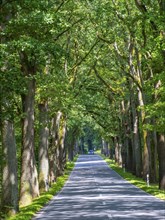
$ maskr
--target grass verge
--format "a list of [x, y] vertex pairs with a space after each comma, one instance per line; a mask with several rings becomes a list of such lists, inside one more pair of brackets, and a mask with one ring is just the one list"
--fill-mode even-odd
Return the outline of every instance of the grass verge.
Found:
[[49, 191], [42, 194], [37, 198], [33, 200], [33, 202], [29, 205], [25, 207], [20, 208], [20, 212], [14, 216], [6, 218], [6, 220], [31, 220], [32, 218], [35, 214], [37, 212], [52, 199], [52, 197], [60, 191], [68, 179], [72, 170], [73, 170], [76, 159], [77, 161], [77, 156], [74, 161], [75, 162], [69, 162], [67, 163], [67, 167], [63, 176], [58, 177], [56, 183], [55, 182], [49, 190]]
[[134, 185], [146, 192], [160, 199], [165, 200], [165, 190], [159, 190], [157, 184], [150, 184], [150, 186], [147, 186], [146, 182], [141, 178], [136, 177], [136, 176], [129, 172], [125, 171], [124, 170], [124, 169], [120, 167], [112, 160], [106, 157], [98, 152], [97, 152], [107, 163], [110, 167], [122, 177], [129, 182]]

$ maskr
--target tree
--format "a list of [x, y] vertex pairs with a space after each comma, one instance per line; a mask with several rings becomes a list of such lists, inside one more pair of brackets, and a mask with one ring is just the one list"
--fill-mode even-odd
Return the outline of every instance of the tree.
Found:
[[48, 151], [49, 139], [48, 141], [49, 136], [48, 119], [48, 103], [47, 101], [43, 101], [45, 102], [40, 103], [38, 107], [39, 107], [39, 115], [40, 121], [39, 119], [40, 124], [40, 128], [39, 143], [39, 181], [39, 186], [40, 192], [47, 191], [48, 186], [49, 182], [49, 164]]

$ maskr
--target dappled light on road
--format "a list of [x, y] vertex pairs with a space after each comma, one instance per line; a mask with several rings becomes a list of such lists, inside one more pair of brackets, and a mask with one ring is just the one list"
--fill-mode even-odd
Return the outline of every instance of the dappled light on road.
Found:
[[165, 212], [165, 206], [164, 202], [150, 195], [145, 193], [141, 190], [130, 184], [126, 181], [121, 178], [117, 173], [110, 169], [107, 165], [99, 156], [95, 155], [83, 155], [80, 156], [72, 173], [67, 183], [63, 189], [58, 196], [55, 196], [51, 202], [36, 216], [35, 220], [49, 220], [53, 219], [62, 220], [84, 220], [82, 219], [91, 220], [107, 220], [111, 219], [115, 220], [119, 219], [124, 220], [163, 220]]

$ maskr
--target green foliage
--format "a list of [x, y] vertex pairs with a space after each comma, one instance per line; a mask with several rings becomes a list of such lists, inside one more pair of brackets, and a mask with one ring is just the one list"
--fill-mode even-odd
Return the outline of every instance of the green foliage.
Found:
[[[0, 119], [8, 118], [13, 120], [15, 118], [17, 128], [16, 133], [17, 144], [20, 148], [21, 144], [20, 131], [20, 121], [22, 117], [21, 95], [26, 94], [26, 89], [28, 79], [32, 77], [36, 79], [36, 107], [35, 111], [37, 116], [37, 104], [42, 102], [48, 100], [50, 120], [59, 110], [67, 117], [67, 127], [72, 136], [72, 131], [76, 130], [76, 138], [84, 134], [83, 130], [85, 126], [93, 127], [94, 131], [107, 140], [112, 137], [119, 136], [124, 133], [123, 122], [124, 117], [128, 120], [131, 109], [128, 104], [125, 114], [121, 107], [121, 102], [129, 103], [131, 97], [130, 86], [135, 97], [136, 107], [138, 107], [137, 96], [139, 88], [144, 92], [145, 100], [144, 106], [136, 109], [145, 112], [145, 116], [149, 119], [147, 124], [143, 124], [142, 129], [158, 131], [163, 133], [165, 129], [165, 80], [164, 57], [163, 53], [164, 47], [164, 15], [158, 1], [143, 1], [147, 10], [144, 12], [143, 8], [137, 7], [134, 0], [121, 0], [111, 1], [107, 0], [83, 1], [73, 0], [67, 1], [21, 0], [17, 1], [3, 1], [0, 17], [2, 22], [0, 37], [1, 41], [0, 46], [1, 55], [0, 64]], [[129, 63], [130, 55], [130, 44], [133, 44], [131, 53], [132, 59], [132, 64]], [[139, 65], [140, 60], [141, 77], [138, 77], [137, 72]], [[35, 123], [37, 134], [38, 122], [36, 119]], [[22, 149], [18, 149], [18, 156]], [[134, 74], [130, 71], [134, 68]], [[130, 80], [133, 82], [131, 86]]]
[[70, 173], [74, 167], [74, 162], [69, 162], [67, 164], [67, 168], [64, 175], [58, 178], [57, 177], [57, 182], [53, 184], [49, 191], [42, 194], [41, 194], [39, 198], [33, 200], [32, 204], [25, 207], [20, 208], [20, 213], [12, 217], [7, 217], [6, 220], [30, 220], [35, 214], [37, 212], [46, 204], [52, 199], [52, 197], [60, 191], [64, 185], [66, 181], [67, 181], [70, 174]]

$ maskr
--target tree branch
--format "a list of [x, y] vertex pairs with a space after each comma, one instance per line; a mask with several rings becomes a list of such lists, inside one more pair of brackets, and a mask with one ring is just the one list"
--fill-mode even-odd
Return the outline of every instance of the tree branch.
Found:
[[56, 41], [65, 33], [69, 31], [72, 27], [81, 21], [85, 19], [83, 18], [80, 19], [76, 21], [70, 26], [58, 34], [54, 39]]
[[[56, 13], [61, 9], [65, 2], [69, 2], [65, 0], [63, 0], [61, 3], [61, 5], [60, 3], [55, 12]], [[69, 1], [70, 1], [71, 0], [69, 0]]]
[[[143, 5], [143, 2], [140, 0], [135, 0], [135, 3], [137, 7], [139, 10], [140, 11], [144, 14], [146, 14], [148, 12], [146, 7], [144, 3]], [[154, 21], [150, 20], [150, 23], [153, 30], [157, 32], [158, 30], [156, 25]]]
[[94, 67], [93, 65], [93, 69], [95, 74], [100, 81], [110, 90], [113, 95], [115, 94], [115, 90], [101, 77], [98, 72], [95, 65]]
[[107, 39], [103, 37], [98, 34], [97, 35], [98, 39], [99, 39], [104, 42], [108, 44], [113, 44], [113, 42], [112, 42]]
[[80, 61], [76, 63], [72, 69], [72, 70], [81, 65], [82, 63], [83, 62], [84, 62], [95, 46], [98, 44], [99, 40], [95, 40], [97, 41], [93, 44], [89, 50]]
[[146, 13], [147, 11], [146, 7], [142, 2], [141, 0], [135, 0], [135, 3], [137, 7], [142, 13]]

